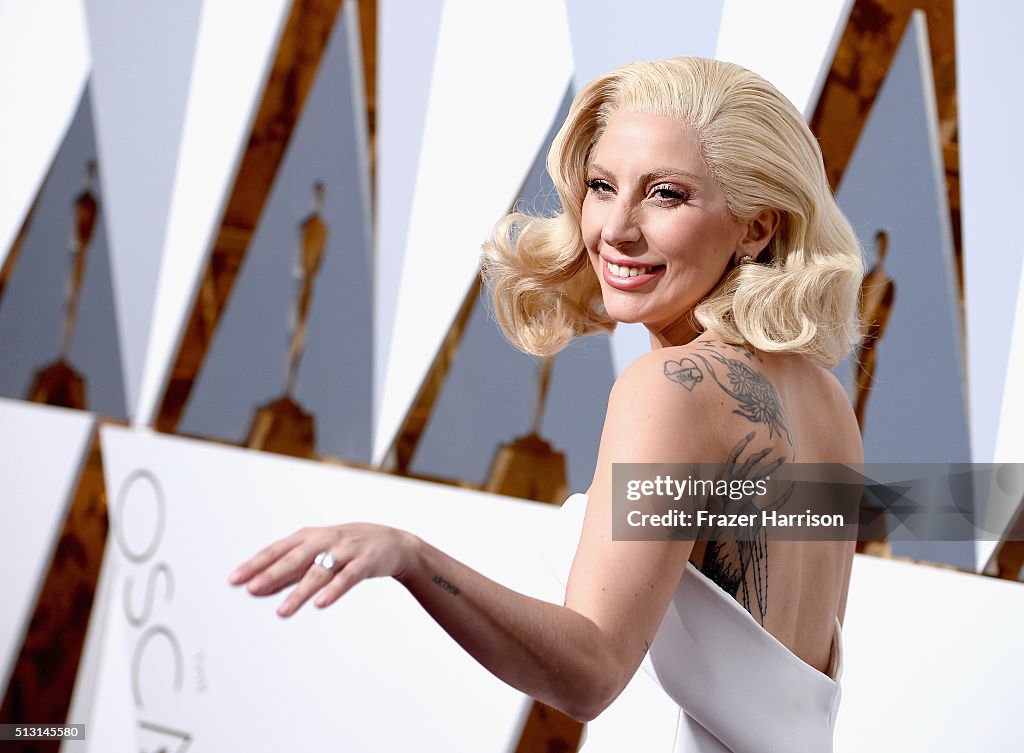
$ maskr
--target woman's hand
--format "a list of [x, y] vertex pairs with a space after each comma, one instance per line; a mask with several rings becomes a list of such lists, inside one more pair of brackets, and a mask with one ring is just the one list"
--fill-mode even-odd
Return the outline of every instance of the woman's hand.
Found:
[[[409, 561], [416, 539], [412, 534], [385, 526], [365, 522], [318, 528], [305, 528], [268, 546], [237, 568], [228, 579], [234, 585], [248, 584], [249, 593], [258, 596], [272, 595], [293, 584], [299, 583], [277, 610], [281, 617], [290, 616], [315, 594], [319, 593], [314, 603], [319, 607], [328, 607], [361, 580], [376, 577], [402, 577]], [[331, 558], [321, 558], [327, 565], [314, 562], [321, 553], [329, 554]]]

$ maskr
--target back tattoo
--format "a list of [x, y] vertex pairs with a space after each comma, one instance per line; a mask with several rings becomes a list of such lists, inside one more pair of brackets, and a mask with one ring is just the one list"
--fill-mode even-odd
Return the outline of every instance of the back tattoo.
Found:
[[[785, 462], [795, 460], [791, 435], [776, 388], [757, 366], [762, 360], [756, 353], [744, 347], [718, 343], [700, 343], [688, 358], [664, 361], [664, 376], [689, 391], [717, 387], [730, 398], [734, 406], [732, 411], [756, 426], [734, 444], [722, 468], [721, 477], [728, 481], [766, 479]], [[767, 609], [767, 536], [763, 526], [757, 524], [750, 541], [735, 541], [721, 530], [714, 528], [700, 532], [707, 545], [701, 566], [703, 573], [738, 601], [763, 624]], [[715, 496], [708, 500], [710, 512], [755, 514], [753, 520], [761, 520], [760, 510], [778, 508], [785, 504], [793, 490], [792, 485], [767, 505], [755, 505], [751, 497], [738, 500]], [[777, 451], [777, 438], [784, 438], [789, 450]]]

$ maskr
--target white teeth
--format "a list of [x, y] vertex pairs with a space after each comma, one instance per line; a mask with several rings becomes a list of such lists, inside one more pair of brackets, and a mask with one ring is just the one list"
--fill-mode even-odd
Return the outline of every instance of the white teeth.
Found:
[[653, 268], [649, 267], [633, 267], [621, 266], [608, 262], [607, 266], [612, 275], [618, 277], [633, 277], [646, 274]]

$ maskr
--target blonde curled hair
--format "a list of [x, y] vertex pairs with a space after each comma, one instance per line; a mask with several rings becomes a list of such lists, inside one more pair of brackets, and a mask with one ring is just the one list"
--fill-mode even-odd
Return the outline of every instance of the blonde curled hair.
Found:
[[581, 216], [590, 156], [612, 113], [619, 110], [679, 118], [695, 133], [703, 159], [724, 193], [729, 210], [736, 219], [747, 222], [764, 209], [779, 210], [780, 224], [756, 263], [737, 266], [692, 312], [698, 323], [730, 343], [747, 343], [764, 351], [802, 353], [825, 367], [836, 364], [858, 340], [857, 304], [863, 272], [860, 245], [828, 186], [819, 145], [798, 110], [768, 81], [738, 65], [706, 58], [681, 57], [666, 60], [637, 62], [600, 75], [579, 92], [548, 154], [547, 169], [561, 200], [562, 212], [550, 217], [531, 216], [515, 211], [503, 219], [485, 244], [482, 274], [492, 296], [493, 312], [506, 337], [521, 350], [538, 355], [554, 354], [576, 336], [612, 330], [616, 323], [604, 312], [599, 281], [590, 267], [581, 232]]

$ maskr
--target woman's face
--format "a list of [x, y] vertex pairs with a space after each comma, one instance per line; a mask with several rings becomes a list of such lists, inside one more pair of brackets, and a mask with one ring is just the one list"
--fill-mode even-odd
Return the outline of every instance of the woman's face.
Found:
[[700, 154], [694, 133], [678, 119], [622, 111], [611, 114], [606, 129], [595, 147], [587, 175], [587, 191], [582, 210], [582, 232], [589, 258], [599, 279], [608, 315], [619, 322], [642, 322], [662, 344], [682, 344], [697, 335], [688, 314], [712, 290], [725, 274], [744, 234], [744, 227], [729, 212], [722, 189], [709, 173]]

